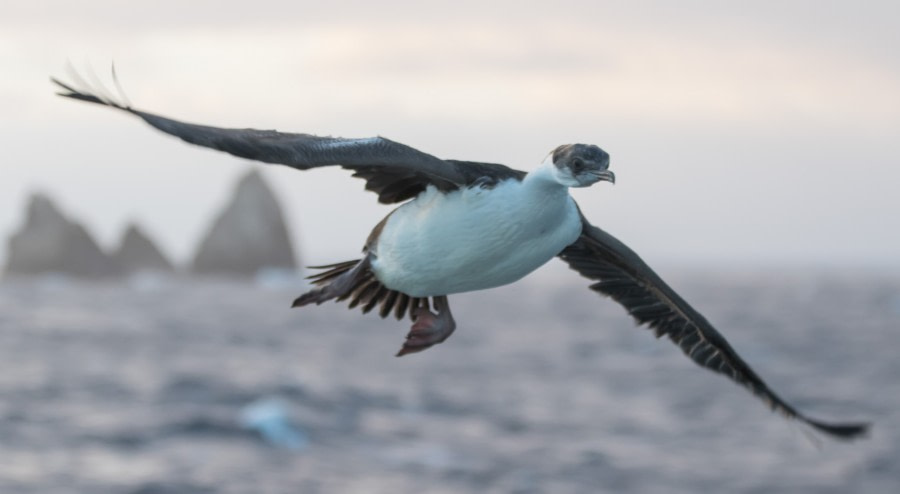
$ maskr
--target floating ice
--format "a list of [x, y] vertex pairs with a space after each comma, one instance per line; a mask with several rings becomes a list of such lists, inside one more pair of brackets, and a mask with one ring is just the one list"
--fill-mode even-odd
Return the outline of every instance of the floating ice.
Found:
[[284, 401], [277, 398], [265, 398], [253, 402], [243, 408], [241, 412], [240, 421], [242, 427], [258, 432], [266, 442], [276, 447], [298, 451], [306, 448], [309, 442], [306, 434], [292, 423], [289, 418], [287, 405]]

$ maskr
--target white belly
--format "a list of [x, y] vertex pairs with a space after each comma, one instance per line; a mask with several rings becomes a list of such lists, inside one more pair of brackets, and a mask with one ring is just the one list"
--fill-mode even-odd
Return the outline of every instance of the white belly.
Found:
[[495, 287], [516, 281], [545, 263], [577, 239], [581, 231], [581, 219], [574, 202], [565, 187], [529, 186], [517, 181], [507, 181], [491, 189], [472, 188], [444, 194], [430, 187], [414, 200], [401, 206], [389, 217], [372, 251], [375, 255], [372, 267], [377, 278], [388, 288], [417, 297], [442, 295]]

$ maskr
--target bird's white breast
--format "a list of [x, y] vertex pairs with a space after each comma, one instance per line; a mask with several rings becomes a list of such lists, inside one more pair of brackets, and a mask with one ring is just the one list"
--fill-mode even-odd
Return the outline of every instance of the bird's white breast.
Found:
[[388, 219], [372, 251], [375, 256], [372, 266], [376, 276], [386, 287], [414, 296], [435, 296], [495, 287], [516, 281], [557, 255], [562, 249], [576, 240], [581, 231], [581, 218], [567, 188], [546, 180], [529, 180], [507, 180], [492, 188], [475, 187], [444, 193], [430, 187], [414, 200], [399, 207]]

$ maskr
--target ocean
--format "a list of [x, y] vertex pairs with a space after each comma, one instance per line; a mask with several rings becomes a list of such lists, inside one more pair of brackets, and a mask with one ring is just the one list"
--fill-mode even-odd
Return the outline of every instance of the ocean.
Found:
[[799, 271], [786, 274], [771, 270], [723, 273], [685, 270], [666, 276], [672, 286], [705, 315], [775, 391], [807, 414], [822, 419], [872, 421], [871, 437], [853, 442], [835, 441], [776, 415], [744, 389], [692, 363], [672, 343], [636, 326], [620, 306], [585, 289], [587, 282], [566, 271], [539, 272], [514, 286], [450, 297], [459, 329], [443, 344], [416, 355], [394, 358], [410, 323], [385, 320], [334, 304], [290, 310], [290, 303], [305, 287], [279, 280], [248, 283], [141, 278], [128, 283], [79, 282], [57, 278], [0, 282], [0, 492], [5, 493], [523, 493], [773, 493], [900, 493], [900, 277], [896, 273]]

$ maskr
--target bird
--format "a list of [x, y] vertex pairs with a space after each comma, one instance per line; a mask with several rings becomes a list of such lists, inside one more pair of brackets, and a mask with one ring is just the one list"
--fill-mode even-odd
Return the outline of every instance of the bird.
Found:
[[587, 220], [568, 190], [615, 182], [608, 152], [593, 144], [575, 143], [558, 146], [528, 173], [500, 164], [439, 158], [384, 137], [347, 138], [244, 128], [223, 128], [184, 122], [134, 108], [122, 91], [113, 66], [112, 76], [119, 94], [114, 96], [94, 79], [89, 83], [72, 71], [73, 84], [51, 77], [59, 96], [109, 107], [131, 114], [155, 128], [191, 144], [222, 151], [241, 158], [303, 170], [336, 165], [364, 180], [366, 189], [377, 194], [378, 202], [397, 206], [373, 228], [362, 248], [362, 258], [309, 268], [319, 271], [309, 277], [312, 287], [293, 301], [292, 308], [334, 300], [385, 317], [408, 318], [413, 322], [397, 356], [419, 353], [448, 339], [457, 327], [448, 302], [448, 295], [498, 287], [518, 280], [556, 257], [591, 283], [588, 288], [621, 304], [638, 325], [651, 329], [657, 338], [667, 337], [698, 365], [721, 375], [746, 388], [774, 411], [837, 439], [851, 439], [867, 435], [871, 424], [864, 422], [828, 422], [807, 416], [776, 394], [712, 325], [624, 243]]

